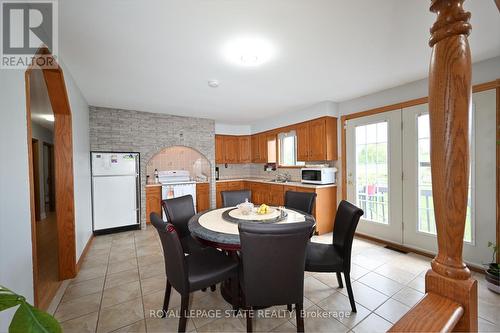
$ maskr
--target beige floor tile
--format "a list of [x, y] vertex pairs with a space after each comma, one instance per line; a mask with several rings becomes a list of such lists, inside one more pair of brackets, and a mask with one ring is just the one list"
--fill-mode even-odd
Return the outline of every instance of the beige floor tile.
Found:
[[58, 321], [62, 322], [67, 320], [72, 319], [98, 311], [99, 309], [101, 298], [101, 292], [85, 296], [66, 302], [60, 303], [55, 313], [55, 317]]
[[141, 320], [137, 322], [127, 326], [121, 328], [115, 331], [112, 332], [115, 333], [146, 333], [146, 327], [145, 320]]
[[362, 267], [369, 270], [373, 270], [380, 266], [384, 264], [385, 262], [373, 258], [369, 258], [361, 254], [359, 254], [352, 257], [352, 261], [353, 263]]
[[148, 255], [137, 257], [139, 266], [147, 266], [157, 264], [155, 265], [160, 265], [164, 264], [164, 258], [162, 254], [157, 254], [153, 255]]
[[405, 287], [397, 293], [396, 294], [392, 296], [392, 298], [410, 307], [412, 307], [417, 303], [421, 300], [420, 299], [424, 296], [424, 294], [420, 292], [409, 287]]
[[241, 319], [234, 317], [229, 318], [223, 318], [217, 319], [203, 326], [196, 329], [198, 333], [207, 332], [246, 332], [246, 325], [242, 323]]
[[[314, 306], [305, 311], [304, 326], [306, 332], [347, 332], [349, 329], [332, 316], [335, 316], [317, 306]], [[295, 319], [292, 320], [295, 321]]]
[[98, 266], [107, 266], [109, 258], [106, 256], [102, 256], [104, 257], [94, 257], [92, 258], [86, 257], [84, 261], [82, 262], [81, 269], [85, 269], [92, 268]]
[[496, 332], [496, 333], [500, 332], [500, 325], [495, 324], [482, 318], [478, 318], [478, 331], [481, 332]]
[[399, 265], [392, 263], [387, 263], [382, 266], [378, 267], [375, 271], [376, 273], [391, 279], [397, 282], [403, 284], [407, 284], [419, 274], [415, 274], [402, 269], [401, 269]]
[[164, 291], [166, 287], [166, 276], [164, 275], [158, 275], [150, 278], [142, 279], [141, 280], [141, 285], [143, 294], [146, 295], [153, 292], [161, 290]]
[[[357, 281], [355, 281], [352, 285], [353, 290], [354, 298], [356, 302], [371, 310], [375, 309], [387, 300], [389, 297]], [[347, 291], [345, 287], [344, 289], [340, 290], [341, 293], [347, 296]]]
[[327, 285], [313, 277], [307, 277], [304, 281], [304, 296], [308, 298], [311, 301], [316, 304], [323, 299], [336, 292], [336, 288], [333, 288]]
[[390, 322], [373, 313], [365, 319], [353, 329], [353, 332], [358, 333], [379, 333], [386, 332], [392, 325]]
[[66, 290], [62, 299], [62, 302], [66, 302], [80, 297], [96, 293], [102, 291], [104, 283], [104, 277], [88, 280], [78, 283], [70, 284]]
[[77, 276], [72, 280], [72, 284], [74, 284], [93, 279], [105, 276], [107, 271], [107, 264], [102, 264], [100, 265], [88, 268], [83, 268], [79, 271]]
[[139, 280], [139, 274], [137, 269], [132, 269], [130, 270], [124, 271], [107, 275], [104, 287], [105, 289], [114, 287], [119, 285], [122, 284]]
[[114, 252], [112, 251], [109, 257], [109, 262], [112, 263], [125, 260], [134, 259], [136, 256], [135, 248], [131, 250], [118, 250]]
[[96, 329], [97, 322], [98, 316], [98, 311], [93, 313], [76, 318], [63, 322], [61, 324], [62, 331], [66, 333], [94, 333]]
[[354, 264], [351, 263], [351, 267], [350, 276], [353, 281], [358, 279], [360, 278], [369, 272], [370, 272], [369, 270], [362, 267], [358, 265]]
[[418, 291], [422, 293], [425, 293], [425, 277], [420, 275], [416, 277], [408, 283], [407, 282], [407, 286]]
[[389, 299], [383, 304], [375, 310], [375, 313], [394, 324], [396, 322], [411, 308], [397, 300]]
[[[254, 317], [252, 322], [253, 326], [253, 331], [258, 332], [268, 332], [273, 330], [286, 323], [286, 322], [290, 323], [289, 320], [295, 320], [295, 314], [287, 310], [286, 306], [274, 306], [269, 308], [254, 311]], [[240, 316], [240, 320], [243, 325], [246, 326], [246, 317]]]
[[163, 254], [161, 249], [159, 246], [155, 245], [154, 246], [150, 246], [138, 248], [137, 251], [137, 256], [148, 256], [161, 255]]
[[[148, 333], [152, 333], [177, 332], [178, 328], [179, 320], [179, 313], [177, 312], [175, 316], [164, 318], [146, 318], [146, 325]], [[186, 332], [192, 332], [197, 331], [195, 327], [192, 320], [188, 318], [186, 328]]]
[[[336, 289], [339, 288], [337, 277], [336, 273], [316, 273], [313, 277], [332, 288]], [[342, 276], [342, 281], [345, 281], [344, 276]]]
[[141, 292], [140, 285], [139, 281], [128, 282], [130, 283], [121, 284], [111, 288], [105, 289], [103, 293], [102, 304], [102, 308], [110, 307], [116, 304], [140, 297], [141, 297]]
[[362, 283], [378, 291], [379, 291], [388, 296], [392, 296], [404, 287], [404, 285], [400, 284], [395, 281], [383, 276], [373, 272], [371, 272], [358, 279], [357, 281]]
[[158, 275], [164, 275], [166, 274], [164, 262], [163, 261], [159, 263], [155, 263], [151, 265], [143, 266], [139, 266], [139, 272], [141, 279], [144, 279]]
[[141, 297], [133, 300], [115, 305], [110, 307], [101, 309], [99, 317], [97, 332], [109, 332], [127, 326], [136, 322], [144, 318], [143, 307]]
[[297, 329], [295, 325], [290, 321], [286, 321], [285, 323], [273, 329], [272, 332], [292, 333], [296, 333], [297, 331]]
[[129, 270], [138, 268], [136, 259], [135, 258], [130, 258], [125, 260], [113, 262], [110, 262], [108, 268], [108, 274], [110, 274]]
[[357, 312], [355, 313], [351, 311], [351, 306], [348, 297], [342, 294], [337, 292], [318, 303], [318, 306], [325, 310], [329, 311], [333, 313], [335, 312], [339, 315], [335, 317], [345, 326], [349, 328], [353, 327], [369, 315], [372, 312], [360, 304], [356, 302], [356, 308]]

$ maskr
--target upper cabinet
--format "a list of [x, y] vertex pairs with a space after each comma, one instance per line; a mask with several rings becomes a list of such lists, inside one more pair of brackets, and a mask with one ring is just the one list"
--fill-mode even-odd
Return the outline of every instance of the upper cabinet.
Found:
[[299, 124], [295, 127], [297, 138], [297, 160], [306, 162], [309, 161], [318, 161], [337, 160], [337, 119], [333, 117], [324, 117]]
[[313, 120], [262, 133], [255, 134], [250, 136], [216, 135], [215, 141], [216, 149], [216, 163], [221, 164], [226, 163], [230, 164], [245, 163], [277, 163], [278, 159], [278, 142], [277, 135], [281, 130], [285, 131], [295, 130], [296, 134], [297, 157], [297, 161], [305, 162], [320, 161], [328, 161], [337, 159], [337, 119], [333, 117], [323, 117]]

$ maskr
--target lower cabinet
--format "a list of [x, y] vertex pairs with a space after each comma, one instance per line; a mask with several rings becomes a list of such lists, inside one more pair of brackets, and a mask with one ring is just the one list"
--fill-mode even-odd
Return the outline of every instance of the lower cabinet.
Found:
[[198, 212], [202, 212], [206, 210], [210, 209], [210, 199], [209, 190], [210, 188], [209, 183], [197, 183], [196, 186], [196, 211]]
[[316, 228], [317, 233], [321, 235], [332, 231], [337, 207], [337, 187], [324, 187], [316, 188], [275, 184], [247, 181], [225, 181], [216, 183], [216, 197], [217, 208], [222, 208], [222, 198], [220, 192], [230, 190], [250, 189], [252, 192], [252, 202], [256, 205], [266, 204], [273, 206], [284, 206], [285, 193], [288, 191], [311, 192], [315, 192], [317, 195], [313, 213], [317, 223]]
[[154, 212], [158, 213], [161, 217], [162, 212], [161, 203], [161, 186], [157, 185], [159, 186], [147, 186], [146, 189], [146, 223], [151, 223], [150, 219], [150, 215], [153, 211]]

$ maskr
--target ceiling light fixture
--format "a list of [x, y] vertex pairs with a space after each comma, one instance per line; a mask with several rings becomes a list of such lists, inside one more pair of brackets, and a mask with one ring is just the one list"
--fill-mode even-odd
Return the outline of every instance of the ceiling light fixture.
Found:
[[217, 88], [219, 85], [219, 81], [215, 80], [209, 80], [208, 82], [208, 86], [213, 88]]
[[247, 67], [255, 67], [263, 64], [269, 61], [274, 57], [276, 52], [274, 47], [271, 42], [266, 39], [258, 37], [240, 37], [229, 41], [224, 45], [222, 53], [228, 61], [236, 65]]
[[50, 122], [54, 122], [55, 120], [55, 119], [54, 115], [50, 114], [46, 115], [42, 115], [41, 117], [45, 120]]

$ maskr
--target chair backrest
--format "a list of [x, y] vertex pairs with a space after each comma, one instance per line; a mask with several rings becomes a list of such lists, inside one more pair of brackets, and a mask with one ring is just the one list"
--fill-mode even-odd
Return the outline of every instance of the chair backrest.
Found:
[[161, 217], [156, 213], [152, 212], [150, 215], [151, 222], [156, 229], [159, 235], [163, 249], [166, 273], [167, 278], [171, 285], [180, 293], [185, 293], [189, 291], [188, 276], [187, 266], [186, 265], [184, 252], [181, 245], [179, 237], [173, 224], [163, 221]]
[[313, 209], [315, 201], [317, 194], [313, 192], [303, 192], [287, 191], [285, 194], [285, 207], [295, 209], [304, 212], [308, 214], [312, 214]]
[[305, 260], [305, 251], [314, 223], [310, 222], [300, 223], [267, 224], [253, 223], [240, 223], [238, 227], [240, 236], [241, 248], [241, 258], [243, 274], [243, 288], [246, 306], [267, 306], [297, 303], [303, 301], [303, 295]]
[[361, 209], [345, 200], [342, 200], [339, 205], [336, 214], [333, 233], [333, 239], [332, 243], [342, 255], [344, 263], [344, 267], [350, 268], [351, 252], [354, 235], [360, 218], [365, 213]]
[[223, 191], [221, 193], [223, 205], [223, 207], [232, 207], [244, 202], [246, 198], [250, 203], [251, 199], [251, 190], [246, 190], [245, 188], [245, 190]]
[[188, 227], [188, 223], [191, 217], [195, 216], [195, 210], [192, 195], [186, 195], [179, 197], [170, 199], [162, 200], [162, 206], [164, 210], [168, 220], [168, 222], [173, 224], [179, 234], [179, 237], [182, 238], [190, 235]]

